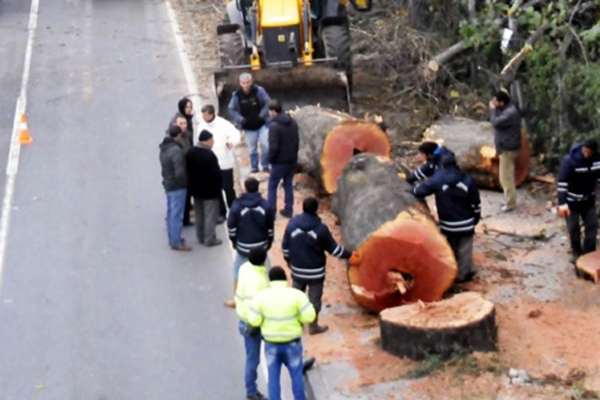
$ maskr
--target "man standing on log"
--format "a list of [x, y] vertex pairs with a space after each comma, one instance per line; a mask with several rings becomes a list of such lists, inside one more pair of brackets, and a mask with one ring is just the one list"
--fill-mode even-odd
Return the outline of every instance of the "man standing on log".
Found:
[[212, 133], [214, 137], [214, 145], [212, 149], [217, 157], [221, 171], [223, 187], [226, 196], [227, 204], [226, 208], [223, 196], [219, 196], [220, 206], [220, 212], [219, 223], [225, 221], [227, 209], [231, 207], [236, 197], [234, 185], [234, 174], [233, 170], [235, 161], [234, 148], [240, 141], [240, 132], [230, 122], [223, 118], [216, 115], [214, 106], [210, 104], [201, 107], [202, 120], [199, 131], [206, 130]]
[[281, 267], [275, 266], [269, 272], [270, 287], [257, 294], [252, 301], [248, 316], [248, 322], [255, 327], [260, 327], [265, 344], [265, 354], [268, 366], [268, 392], [270, 400], [281, 400], [281, 394], [280, 377], [282, 364], [288, 368], [290, 375], [294, 400], [306, 400], [304, 388], [303, 372], [307, 367], [303, 362], [303, 350], [301, 340], [304, 323], [312, 323], [316, 316], [315, 309], [304, 293], [288, 286], [286, 274]]
[[513, 103], [508, 95], [505, 91], [498, 91], [489, 103], [490, 113], [490, 120], [495, 132], [495, 143], [496, 151], [499, 156], [499, 180], [504, 192], [504, 204], [501, 208], [502, 212], [512, 212], [516, 207], [515, 163], [521, 147], [521, 116], [516, 104]]
[[[270, 249], [274, 238], [274, 228], [275, 212], [268, 205], [267, 201], [261, 197], [259, 190], [259, 181], [253, 177], [249, 177], [244, 182], [246, 193], [234, 201], [230, 211], [227, 223], [228, 234], [233, 247], [236, 251], [236, 257], [234, 261], [234, 292], [236, 291], [239, 272], [241, 265], [248, 261], [248, 258], [251, 251], [258, 248], [267, 251]], [[223, 304], [228, 307], [235, 307], [236, 304], [234, 300], [228, 300]]]
[[470, 176], [459, 169], [454, 154], [447, 154], [441, 161], [441, 168], [428, 180], [413, 188], [413, 194], [421, 199], [434, 193], [441, 232], [445, 235], [452, 249], [458, 264], [458, 273], [455, 282], [460, 283], [471, 281], [476, 273], [472, 260], [473, 240], [475, 228], [481, 217], [481, 208], [479, 190]]
[[432, 176], [437, 169], [440, 168], [442, 158], [446, 155], [452, 153], [449, 149], [434, 142], [428, 141], [422, 143], [418, 149], [420, 161], [425, 161], [425, 164], [413, 171], [407, 178], [407, 182], [413, 184], [418, 181], [424, 180]]
[[281, 103], [277, 100], [272, 100], [269, 105], [269, 114], [272, 120], [269, 127], [269, 161], [272, 167], [268, 183], [268, 199], [269, 205], [273, 210], [277, 210], [277, 187], [282, 180], [285, 196], [285, 206], [279, 213], [286, 218], [291, 218], [293, 214], [293, 177], [296, 169], [299, 147], [299, 140], [298, 125], [288, 114], [283, 112]]
[[239, 79], [240, 85], [234, 92], [228, 106], [228, 111], [234, 119], [239, 129], [245, 131], [246, 138], [249, 149], [252, 173], [258, 172], [259, 157], [258, 152], [258, 145], [260, 142], [262, 167], [264, 172], [269, 172], [268, 149], [268, 130], [266, 123], [269, 114], [268, 107], [271, 100], [264, 88], [258, 85], [254, 84], [251, 74], [247, 73], [242, 73]]
[[290, 267], [293, 283], [293, 287], [305, 292], [308, 287], [308, 296], [316, 311], [317, 317], [309, 326], [309, 333], [313, 335], [327, 331], [328, 327], [318, 325], [318, 316], [321, 309], [323, 289], [326, 272], [326, 251], [336, 257], [348, 260], [353, 254], [336, 242], [327, 226], [323, 224], [317, 214], [319, 203], [316, 198], [310, 197], [303, 201], [303, 213], [291, 219], [286, 228], [282, 244], [284, 258]]
[[[557, 186], [559, 207], [558, 214], [561, 218], [565, 218], [570, 238], [572, 254], [572, 262], [576, 261], [579, 256], [596, 250], [596, 239], [598, 228], [598, 217], [596, 213], [596, 194], [597, 182], [600, 177], [600, 158], [597, 141], [592, 138], [582, 143], [576, 144], [572, 147], [570, 152], [564, 159], [560, 169]], [[584, 223], [584, 234], [583, 249], [581, 241], [580, 220]]]
[[211, 149], [214, 143], [213, 136], [209, 131], [203, 130], [199, 136], [199, 144], [190, 150], [186, 156], [189, 179], [189, 189], [194, 199], [194, 205], [196, 220], [196, 233], [198, 241], [208, 247], [215, 246], [222, 244], [222, 240], [216, 237], [216, 228], [219, 211], [219, 196], [222, 196], [222, 191], [221, 172], [217, 158]]

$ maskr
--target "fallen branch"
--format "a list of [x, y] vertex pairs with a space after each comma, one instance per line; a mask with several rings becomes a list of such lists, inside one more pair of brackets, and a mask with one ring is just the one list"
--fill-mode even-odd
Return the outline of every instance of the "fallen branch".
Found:
[[552, 233], [551, 235], [547, 236], [544, 230], [537, 234], [531, 235], [518, 234], [514, 232], [509, 232], [500, 230], [493, 228], [484, 228], [484, 234], [492, 233], [496, 233], [500, 235], [503, 235], [518, 238], [525, 240], [529, 240], [547, 242], [551, 240], [557, 233]]

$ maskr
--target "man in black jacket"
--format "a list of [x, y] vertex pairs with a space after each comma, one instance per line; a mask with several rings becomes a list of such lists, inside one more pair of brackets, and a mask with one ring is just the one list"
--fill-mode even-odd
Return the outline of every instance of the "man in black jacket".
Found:
[[319, 203], [316, 198], [310, 197], [303, 201], [303, 213], [291, 219], [286, 228], [282, 243], [283, 255], [291, 270], [293, 287], [303, 291], [309, 290], [308, 296], [317, 313], [317, 317], [314, 322], [309, 325], [309, 332], [312, 336], [326, 331], [328, 326], [318, 326], [318, 314], [321, 309], [323, 288], [326, 271], [326, 251], [337, 258], [349, 259], [353, 254], [336, 242], [326, 225], [322, 223], [317, 214]]
[[211, 148], [214, 142], [212, 134], [204, 129], [199, 136], [199, 144], [190, 150], [186, 156], [187, 164], [187, 169], [189, 176], [189, 189], [194, 199], [194, 206], [196, 218], [196, 232], [199, 242], [208, 247], [222, 244], [222, 240], [216, 237], [216, 227], [219, 214], [219, 196], [222, 196], [221, 189], [222, 191], [221, 170], [216, 155], [212, 152]]
[[445, 147], [440, 145], [435, 142], [428, 141], [421, 144], [418, 149], [420, 159], [426, 163], [408, 175], [406, 181], [412, 184], [418, 181], [424, 180], [432, 176], [436, 170], [441, 167], [441, 159], [448, 154], [453, 154], [450, 150]]
[[272, 100], [269, 105], [269, 114], [272, 119], [269, 128], [269, 159], [272, 169], [268, 183], [268, 201], [269, 205], [273, 210], [277, 210], [277, 187], [283, 179], [283, 187], [285, 195], [285, 207], [279, 212], [283, 216], [289, 218], [293, 215], [293, 178], [296, 168], [299, 146], [299, 136], [297, 123], [288, 114], [283, 112], [281, 104], [278, 100]]
[[173, 250], [185, 251], [189, 251], [192, 249], [185, 245], [184, 241], [181, 237], [183, 222], [183, 215], [187, 191], [188, 176], [186, 170], [186, 163], [181, 142], [183, 131], [177, 126], [171, 126], [168, 131], [168, 134], [160, 145], [160, 152], [159, 157], [161, 166], [163, 181], [163, 186], [165, 190], [167, 199], [167, 216], [166, 218], [168, 231], [169, 243]]
[[[269, 250], [272, 244], [274, 236], [274, 228], [275, 212], [268, 205], [267, 201], [261, 197], [259, 190], [259, 181], [251, 177], [246, 179], [244, 183], [246, 191], [242, 196], [235, 200], [231, 206], [227, 222], [228, 234], [233, 247], [236, 251], [236, 257], [234, 261], [234, 294], [236, 290], [240, 266], [248, 261], [249, 254], [252, 249], [258, 248]], [[228, 300], [223, 304], [228, 307], [235, 307], [235, 300]]]
[[513, 103], [506, 92], [500, 90], [492, 99], [489, 104], [490, 112], [490, 120], [495, 132], [495, 143], [496, 151], [499, 156], [499, 177], [501, 185], [504, 191], [504, 204], [501, 208], [501, 212], [509, 212], [514, 210], [516, 206], [516, 186], [514, 177], [515, 171], [515, 163], [520, 151], [521, 145], [521, 116], [516, 104]]
[[[598, 228], [598, 218], [596, 212], [596, 193], [597, 183], [600, 176], [600, 157], [596, 140], [590, 139], [583, 143], [575, 144], [568, 155], [564, 159], [561, 165], [557, 185], [559, 209], [557, 214], [562, 218], [566, 218], [567, 227], [569, 232], [572, 254], [572, 259], [574, 263], [579, 256], [596, 250], [596, 240]], [[584, 223], [584, 234], [583, 249], [581, 241], [580, 220]]]
[[460, 283], [472, 280], [476, 273], [472, 260], [473, 239], [475, 228], [481, 217], [481, 208], [479, 191], [471, 177], [458, 168], [454, 154], [449, 154], [443, 157], [441, 163], [442, 168], [437, 170], [431, 178], [413, 188], [413, 193], [416, 197], [423, 198], [435, 193], [436, 204], [441, 232], [445, 235], [454, 253], [458, 266], [458, 273], [455, 282]]

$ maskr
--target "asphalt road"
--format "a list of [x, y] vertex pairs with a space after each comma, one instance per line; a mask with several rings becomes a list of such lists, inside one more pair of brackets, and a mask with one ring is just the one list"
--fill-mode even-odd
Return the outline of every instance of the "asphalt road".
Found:
[[[28, 126], [36, 142], [22, 149], [0, 293], [0, 400], [130, 400], [245, 399], [243, 387], [243, 348], [234, 311], [223, 309], [222, 300], [231, 294], [231, 253], [228, 246], [207, 249], [195, 243], [192, 227], [183, 232], [194, 249], [190, 254], [170, 251], [164, 224], [165, 200], [160, 180], [157, 146], [182, 94], [186, 94], [186, 86], [163, 1], [123, 0], [41, 1], [28, 93]], [[4, 172], [15, 104], [19, 89], [30, 1], [0, 0], [0, 169]]]

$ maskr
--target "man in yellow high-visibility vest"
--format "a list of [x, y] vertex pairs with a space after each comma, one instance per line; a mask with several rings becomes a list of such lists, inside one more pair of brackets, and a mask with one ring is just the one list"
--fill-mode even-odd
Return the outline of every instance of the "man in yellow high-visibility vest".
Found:
[[268, 366], [268, 392], [270, 400], [281, 400], [280, 374], [282, 364], [288, 368], [292, 383], [292, 391], [295, 400], [306, 400], [303, 377], [303, 351], [301, 341], [301, 337], [303, 333], [303, 324], [313, 322], [316, 317], [316, 311], [306, 295], [302, 291], [289, 287], [285, 271], [280, 267], [273, 267], [269, 272], [270, 287], [255, 295], [248, 313], [248, 322], [255, 327], [260, 327], [262, 336], [265, 343], [265, 353]]

